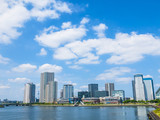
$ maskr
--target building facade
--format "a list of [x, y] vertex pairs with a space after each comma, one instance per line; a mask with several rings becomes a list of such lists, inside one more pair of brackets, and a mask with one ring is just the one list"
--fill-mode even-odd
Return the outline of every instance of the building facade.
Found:
[[151, 101], [149, 100], [154, 100], [155, 99], [154, 88], [153, 83], [153, 79], [151, 78], [145, 78], [143, 79], [144, 81], [145, 94], [146, 100]]
[[63, 86], [63, 99], [68, 99], [72, 97], [74, 97], [74, 88], [72, 84], [67, 84]]
[[88, 87], [89, 97], [95, 97], [95, 91], [98, 91], [98, 84], [88, 84]]
[[81, 91], [79, 92], [78, 93], [78, 99], [81, 100], [81, 98], [88, 98], [89, 96], [89, 92], [87, 91]]
[[156, 99], [160, 99], [160, 86], [159, 88], [156, 92]]
[[144, 84], [143, 79], [143, 75], [141, 74], [137, 74], [135, 75], [134, 76], [134, 80], [132, 82], [133, 90], [133, 94], [134, 100], [138, 101], [139, 100], [144, 100], [145, 101], [146, 100], [145, 93]]
[[108, 95], [111, 96], [112, 96], [112, 91], [114, 91], [114, 83], [106, 83], [105, 86], [105, 91], [108, 91]]
[[107, 97], [108, 95], [108, 91], [95, 91], [95, 97], [99, 97], [97, 98], [102, 97]]
[[57, 92], [58, 88], [57, 85], [58, 87], [57, 83], [58, 84], [55, 80], [54, 82], [54, 73], [52, 72], [43, 72], [45, 73], [41, 73], [41, 77], [40, 90], [40, 102], [42, 103], [46, 102], [44, 103], [49, 103], [56, 102], [57, 100]]
[[31, 83], [26, 83], [28, 84], [25, 84], [24, 94], [24, 98], [23, 103], [34, 103], [35, 101], [35, 84]]
[[125, 99], [125, 94], [124, 90], [115, 90], [113, 91], [112, 92], [112, 97], [118, 97], [122, 100], [124, 101]]

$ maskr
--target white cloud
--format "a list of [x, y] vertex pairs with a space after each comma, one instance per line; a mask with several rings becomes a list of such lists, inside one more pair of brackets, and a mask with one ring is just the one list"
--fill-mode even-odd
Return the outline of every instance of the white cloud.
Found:
[[44, 64], [40, 66], [38, 70], [40, 72], [53, 72], [58, 73], [62, 71], [64, 69], [60, 66], [49, 64]]
[[[47, 18], [55, 19], [60, 17], [61, 13], [72, 13], [71, 9], [69, 8], [69, 4], [65, 2], [53, 0], [1, 0], [0, 3], [1, 7], [0, 5], [0, 36], [1, 36], [0, 40], [0, 44], [9, 44], [11, 43], [13, 39], [15, 39], [21, 35], [22, 34], [18, 29], [23, 27], [24, 23], [28, 21], [32, 18], [36, 18], [39, 21], [41, 21]], [[31, 8], [26, 7], [30, 4]]]
[[71, 28], [72, 27], [71, 22], [63, 22], [61, 27], [62, 29]]
[[12, 68], [12, 71], [17, 72], [31, 72], [37, 69], [37, 66], [36, 65], [32, 65], [28, 63], [29, 64], [22, 64], [14, 68]]
[[43, 31], [43, 33], [39, 35], [36, 35], [35, 39], [40, 45], [47, 46], [52, 48], [56, 48], [60, 46], [62, 44], [68, 43], [71, 42], [78, 40], [82, 40], [80, 39], [86, 35], [86, 31], [87, 31], [85, 27], [84, 26], [80, 26], [78, 27], [74, 27], [63, 30], [58, 31], [54, 32], [53, 31], [53, 30], [48, 31], [50, 32]]
[[155, 84], [155, 87], [160, 87], [160, 84]]
[[84, 17], [81, 21], [80, 23], [83, 24], [85, 24], [89, 22], [90, 21], [89, 18]]
[[160, 73], [160, 69], [158, 69], [159, 74]]
[[58, 83], [65, 84], [71, 84], [75, 86], [78, 84], [76, 83], [71, 82], [73, 81], [64, 81], [58, 80], [57, 79]]
[[105, 72], [100, 74], [96, 77], [96, 80], [115, 80], [117, 82], [128, 82], [132, 80], [130, 77], [122, 77], [120, 76], [127, 74], [125, 73], [130, 73], [132, 70], [130, 68], [124, 67], [117, 67], [113, 68], [105, 70]]
[[105, 33], [104, 33], [107, 28], [108, 30], [108, 27], [104, 24], [100, 23], [102, 24], [96, 25], [98, 26], [93, 26], [93, 31], [94, 29], [97, 33], [95, 34], [97, 34], [99, 38], [104, 38], [105, 37]]
[[154, 78], [150, 75], [144, 75], [143, 78]]
[[84, 85], [79, 87], [82, 89], [88, 89], [88, 86], [86, 85]]
[[0, 89], [7, 89], [11, 87], [7, 85], [0, 85]]
[[13, 79], [8, 79], [9, 82], [13, 82], [20, 83], [30, 82], [30, 79], [26, 78], [17, 78]]
[[63, 48], [58, 48], [55, 52], [55, 54], [53, 56], [55, 59], [64, 60], [76, 58], [78, 57], [70, 50], [68, 48], [62, 47]]
[[46, 56], [47, 54], [47, 52], [43, 47], [40, 51], [40, 53], [38, 55], [42, 56]]
[[11, 60], [8, 58], [6, 58], [1, 55], [0, 56], [0, 63], [5, 64], [6, 64]]
[[77, 65], [71, 65], [73, 66], [69, 66], [69, 68], [79, 70], [83, 68]]

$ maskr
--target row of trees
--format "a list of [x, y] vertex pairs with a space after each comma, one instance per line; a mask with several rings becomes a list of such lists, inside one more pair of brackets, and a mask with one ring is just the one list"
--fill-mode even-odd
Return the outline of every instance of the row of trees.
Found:
[[122, 102], [125, 103], [160, 103], [160, 99], [156, 99], [156, 100], [147, 101], [141, 100], [138, 101], [134, 100], [127, 100]]

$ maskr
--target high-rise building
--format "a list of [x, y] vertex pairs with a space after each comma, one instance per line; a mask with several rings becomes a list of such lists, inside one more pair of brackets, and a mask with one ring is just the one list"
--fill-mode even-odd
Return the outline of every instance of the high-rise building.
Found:
[[79, 93], [78, 91], [78, 97], [80, 101], [81, 98], [85, 98], [89, 97], [89, 92], [87, 91], [80, 91]]
[[134, 80], [132, 82], [133, 90], [133, 94], [134, 100], [138, 101], [139, 100], [144, 100], [145, 101], [146, 100], [145, 93], [144, 85], [143, 76], [142, 74], [138, 74], [134, 75]]
[[108, 91], [95, 91], [95, 97], [99, 97], [97, 98], [102, 97], [107, 97], [108, 95]]
[[112, 91], [114, 91], [114, 83], [106, 83], [105, 86], [105, 91], [108, 91], [108, 95], [111, 96], [112, 96]]
[[123, 100], [125, 100], [125, 94], [124, 90], [116, 90], [112, 91], [112, 97], [118, 97]]
[[64, 98], [63, 97], [63, 89], [61, 89], [60, 94], [60, 99]]
[[64, 99], [68, 99], [72, 97], [74, 97], [74, 89], [72, 84], [67, 84], [63, 86], [63, 97]]
[[40, 102], [42, 103], [46, 102], [44, 103], [49, 103], [56, 102], [57, 98], [57, 88], [58, 90], [57, 86], [57, 82], [55, 81], [54, 80], [54, 73], [52, 72], [43, 72], [45, 73], [41, 73], [41, 77], [40, 92]]
[[23, 103], [34, 103], [35, 101], [35, 84], [31, 83], [26, 83], [28, 84], [25, 84], [24, 94], [24, 98]]
[[154, 92], [153, 79], [151, 78], [143, 78], [144, 82], [145, 94], [146, 100], [151, 101], [149, 100], [154, 100], [155, 98]]
[[95, 97], [95, 91], [98, 91], [98, 84], [88, 84], [88, 87], [89, 97]]
[[160, 86], [159, 88], [156, 92], [156, 99], [160, 99]]

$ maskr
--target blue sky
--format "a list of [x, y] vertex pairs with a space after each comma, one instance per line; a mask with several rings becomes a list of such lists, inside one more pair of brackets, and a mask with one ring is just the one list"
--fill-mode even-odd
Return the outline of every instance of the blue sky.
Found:
[[159, 1], [143, 0], [139, 1], [137, 0], [131, 1], [125, 0], [121, 1], [117, 0], [101, 0], [97, 1], [85, 0], [66, 0], [61, 1], [53, 0], [0, 0], [0, 58], [0, 99], [7, 98], [11, 100], [23, 100], [24, 84], [28, 82], [36, 83], [37, 91], [39, 90], [40, 77], [40, 73], [46, 71], [55, 72], [55, 79], [58, 83], [59, 92], [63, 85], [64, 84], [70, 83], [74, 84], [75, 96], [77, 96], [77, 91], [86, 90], [89, 83], [99, 83], [99, 90], [104, 90], [104, 84], [108, 82], [115, 82], [115, 89], [124, 89], [127, 97], [132, 97], [132, 88], [131, 81], [135, 73], [142, 73], [146, 77], [153, 77], [155, 89], [156, 91], [160, 85], [159, 78], [160, 80], [160, 36], [159, 38], [160, 30]]

